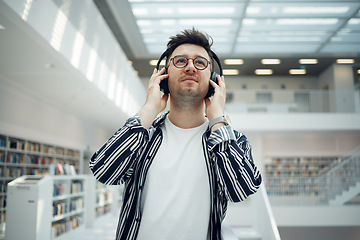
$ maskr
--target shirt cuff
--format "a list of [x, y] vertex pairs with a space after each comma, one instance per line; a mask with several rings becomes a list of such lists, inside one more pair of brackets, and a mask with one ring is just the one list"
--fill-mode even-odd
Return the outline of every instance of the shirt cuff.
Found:
[[208, 143], [211, 151], [216, 145], [224, 143], [229, 142], [232, 140], [236, 140], [236, 138], [233, 130], [231, 126], [229, 125], [227, 125], [219, 128], [212, 132], [209, 138]]

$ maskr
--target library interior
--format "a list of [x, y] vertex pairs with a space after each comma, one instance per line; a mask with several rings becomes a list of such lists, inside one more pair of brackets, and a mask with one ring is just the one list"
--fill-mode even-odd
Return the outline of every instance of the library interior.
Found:
[[146, 100], [148, 83], [153, 71], [171, 36], [194, 27], [210, 35], [213, 40], [212, 50], [219, 56], [226, 85], [225, 113], [229, 116], [231, 128], [246, 135], [252, 145], [252, 156], [262, 176], [262, 182], [256, 194], [239, 203], [228, 203], [227, 212], [222, 227], [224, 240], [301, 240], [305, 239], [348, 240], [360, 240], [360, 2], [356, 0], [315, 0], [311, 1], [259, 0], [194, 1], [146, 0], [50, 0], [46, 1], [26, 0], [0, 0], [0, 240], [69, 240], [114, 240], [123, 200], [124, 185], [108, 185], [98, 182], [89, 168], [89, 162], [94, 153], [143, 106]]

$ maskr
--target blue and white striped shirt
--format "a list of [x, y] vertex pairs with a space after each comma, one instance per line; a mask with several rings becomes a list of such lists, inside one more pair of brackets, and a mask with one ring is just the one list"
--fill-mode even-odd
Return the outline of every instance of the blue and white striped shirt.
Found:
[[[140, 119], [137, 115], [128, 119], [124, 126], [117, 131], [92, 157], [90, 161], [90, 167], [96, 179], [102, 183], [115, 185], [125, 183], [123, 199], [123, 204], [120, 215], [116, 235], [116, 240], [135, 240], [139, 229], [141, 218], [141, 198], [147, 172], [162, 141], [162, 132], [160, 127], [164, 121], [166, 113], [155, 120], [151, 132], [142, 127]], [[221, 223], [225, 216], [227, 207], [227, 201], [239, 202], [256, 192], [262, 181], [261, 175], [252, 158], [250, 145], [245, 135], [233, 130], [229, 125], [211, 132], [209, 128], [202, 137], [202, 144], [208, 172], [210, 189], [210, 207], [209, 235], [211, 240], [221, 240]]]

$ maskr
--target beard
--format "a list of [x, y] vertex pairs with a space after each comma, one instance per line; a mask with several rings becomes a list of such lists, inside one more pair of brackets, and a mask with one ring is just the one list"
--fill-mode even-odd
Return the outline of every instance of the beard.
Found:
[[186, 85], [182, 82], [181, 85], [182, 86], [171, 89], [170, 97], [173, 99], [173, 103], [180, 107], [186, 107], [186, 108], [198, 105], [199, 104], [203, 104], [204, 99], [207, 93], [208, 89], [205, 88], [200, 85], [201, 81], [196, 75], [192, 74], [187, 74], [179, 79], [178, 81], [180, 82], [184, 79], [189, 76], [195, 77], [197, 81], [197, 83]]
[[199, 98], [203, 100], [206, 95], [207, 91], [205, 92], [201, 85], [200, 86], [200, 81], [201, 81], [198, 77], [192, 74], [187, 74], [179, 79], [179, 83], [180, 82], [184, 79], [189, 76], [195, 77], [197, 81], [196, 85], [195, 83], [186, 85], [182, 83], [181, 85], [183, 86], [179, 87], [178, 87], [172, 91], [173, 93], [173, 95], [177, 95], [178, 97], [184, 101], [193, 101]]

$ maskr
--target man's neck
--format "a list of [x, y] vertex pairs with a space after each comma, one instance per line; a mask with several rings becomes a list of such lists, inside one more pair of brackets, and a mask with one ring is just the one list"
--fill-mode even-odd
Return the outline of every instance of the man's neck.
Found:
[[196, 104], [195, 104], [191, 106], [184, 107], [184, 106], [181, 107], [173, 105], [170, 101], [170, 111], [168, 116], [170, 121], [176, 126], [180, 128], [184, 128], [185, 129], [197, 127], [201, 125], [207, 120], [204, 113], [204, 104], [203, 104], [196, 106]]

